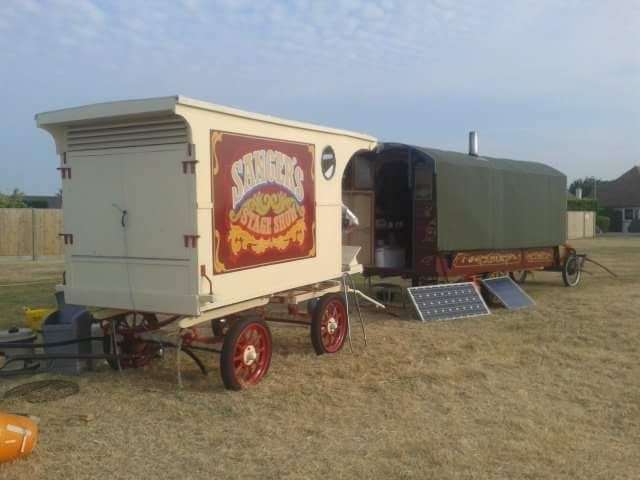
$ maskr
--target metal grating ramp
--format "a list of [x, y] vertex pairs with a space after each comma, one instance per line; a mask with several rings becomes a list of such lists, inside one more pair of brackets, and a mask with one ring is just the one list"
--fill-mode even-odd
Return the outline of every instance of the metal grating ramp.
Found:
[[432, 321], [449, 320], [491, 314], [481, 295], [471, 282], [465, 283], [459, 283], [413, 287], [407, 289], [410, 298], [421, 321]]
[[489, 278], [481, 280], [482, 285], [502, 303], [507, 309], [514, 310], [525, 308], [535, 305], [535, 303], [509, 276], [502, 276], [504, 277]]

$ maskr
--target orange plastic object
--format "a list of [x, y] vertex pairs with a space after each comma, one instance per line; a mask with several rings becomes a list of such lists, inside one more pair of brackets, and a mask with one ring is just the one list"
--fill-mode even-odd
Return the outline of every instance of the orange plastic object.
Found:
[[35, 447], [38, 439], [38, 429], [35, 422], [26, 417], [8, 414], [0, 412], [0, 463], [11, 461], [21, 457], [29, 455]]

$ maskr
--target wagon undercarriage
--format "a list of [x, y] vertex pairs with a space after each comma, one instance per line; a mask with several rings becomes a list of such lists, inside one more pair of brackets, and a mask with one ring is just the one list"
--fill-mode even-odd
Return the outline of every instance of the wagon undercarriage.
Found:
[[104, 348], [110, 367], [119, 370], [146, 366], [166, 347], [174, 347], [177, 351], [176, 363], [178, 383], [182, 385], [181, 364], [183, 352], [192, 358], [204, 374], [208, 372], [196, 352], [220, 354], [220, 372], [225, 388], [237, 390], [259, 383], [269, 370], [272, 353], [272, 341], [269, 324], [278, 323], [308, 328], [312, 345], [317, 355], [336, 353], [342, 349], [346, 340], [351, 345], [350, 307], [357, 312], [365, 345], [366, 333], [358, 296], [363, 298], [379, 307], [385, 307], [357, 290], [350, 275], [346, 273], [341, 280], [332, 280], [221, 308], [205, 311], [200, 317], [184, 317], [116, 310], [102, 310], [93, 315], [101, 322], [104, 332]]

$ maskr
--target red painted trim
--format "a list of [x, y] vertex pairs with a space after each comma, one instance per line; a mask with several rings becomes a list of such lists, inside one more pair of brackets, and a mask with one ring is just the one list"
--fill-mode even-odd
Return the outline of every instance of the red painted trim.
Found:
[[554, 247], [545, 248], [515, 249], [488, 251], [470, 251], [452, 252], [453, 260], [451, 267], [448, 267], [445, 257], [439, 256], [443, 276], [459, 276], [468, 277], [485, 273], [514, 271], [521, 270], [533, 270], [557, 266], [557, 258]]

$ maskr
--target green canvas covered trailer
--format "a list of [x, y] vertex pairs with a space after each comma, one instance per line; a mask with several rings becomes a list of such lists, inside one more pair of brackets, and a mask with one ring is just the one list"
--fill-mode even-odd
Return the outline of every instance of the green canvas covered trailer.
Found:
[[546, 164], [482, 156], [395, 143], [380, 143], [374, 151], [363, 153], [350, 164], [343, 183], [347, 203], [354, 194], [369, 191], [371, 196], [372, 225], [370, 239], [370, 259], [363, 259], [368, 275], [401, 275], [419, 281], [424, 278], [459, 277], [497, 272], [504, 273], [543, 268], [560, 268], [570, 249], [564, 247], [566, 240], [566, 175]]

